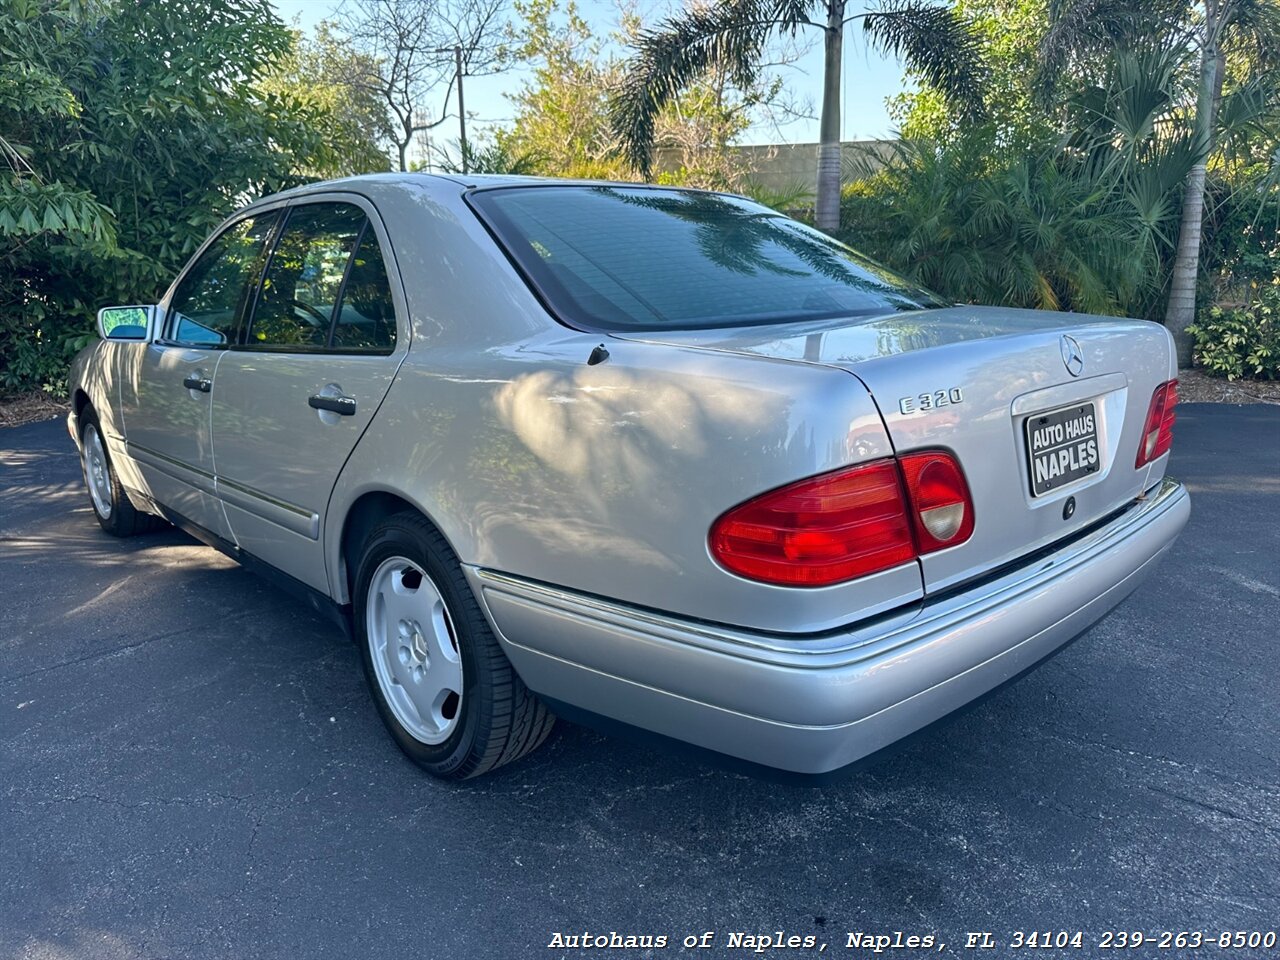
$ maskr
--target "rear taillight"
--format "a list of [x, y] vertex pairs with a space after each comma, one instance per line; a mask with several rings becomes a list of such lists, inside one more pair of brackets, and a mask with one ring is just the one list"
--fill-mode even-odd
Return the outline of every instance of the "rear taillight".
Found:
[[727, 569], [748, 578], [781, 585], [814, 587], [835, 584], [911, 561], [915, 554], [896, 461], [884, 459], [811, 478], [772, 491], [725, 512], [712, 526], [709, 539], [711, 554]]
[[1161, 384], [1155, 389], [1149, 407], [1135, 463], [1135, 468], [1140, 468], [1162, 456], [1170, 450], [1173, 438], [1172, 429], [1176, 419], [1175, 407], [1178, 401], [1178, 383], [1176, 379]]
[[710, 553], [724, 568], [747, 578], [784, 586], [818, 587], [847, 581], [909, 562], [919, 555], [963, 543], [972, 534], [974, 523], [972, 502], [961, 470], [951, 455], [936, 451], [905, 455], [898, 459], [884, 459], [825, 474], [771, 491], [726, 512], [712, 526], [709, 538]]
[[914, 508], [913, 517], [919, 552], [925, 554], [964, 542], [971, 536], [974, 526], [974, 513], [969, 489], [957, 461], [947, 453], [932, 451], [905, 455], [900, 459], [910, 501]]

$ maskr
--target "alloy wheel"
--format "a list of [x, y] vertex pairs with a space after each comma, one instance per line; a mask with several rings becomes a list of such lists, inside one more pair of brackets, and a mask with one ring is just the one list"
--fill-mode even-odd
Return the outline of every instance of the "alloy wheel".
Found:
[[366, 607], [366, 629], [372, 662], [383, 696], [398, 721], [412, 737], [426, 744], [440, 744], [448, 738], [459, 723], [463, 693], [463, 670], [452, 620], [439, 590], [421, 566], [406, 558], [394, 555], [381, 563], [371, 578]]
[[110, 470], [99, 432], [94, 424], [90, 423], [85, 428], [82, 439], [82, 461], [89, 492], [96, 511], [105, 521], [111, 518], [112, 502]]

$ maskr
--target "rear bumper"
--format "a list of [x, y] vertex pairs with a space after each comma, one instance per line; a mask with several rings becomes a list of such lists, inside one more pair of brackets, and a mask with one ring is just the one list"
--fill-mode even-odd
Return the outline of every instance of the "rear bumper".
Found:
[[1187, 523], [1191, 500], [1181, 484], [1168, 480], [1113, 519], [1063, 547], [977, 585], [843, 631], [803, 637], [762, 634], [668, 617], [475, 568], [466, 572], [514, 668], [532, 690], [552, 700], [739, 759], [799, 774], [822, 774], [844, 767], [930, 724], [1030, 668], [1095, 623], [1141, 583]]

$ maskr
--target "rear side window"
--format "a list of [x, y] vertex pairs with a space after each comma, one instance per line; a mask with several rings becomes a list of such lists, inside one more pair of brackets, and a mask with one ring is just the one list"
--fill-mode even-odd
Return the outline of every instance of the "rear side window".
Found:
[[352, 204], [325, 204], [300, 205], [290, 211], [263, 277], [246, 342], [246, 346], [280, 349], [323, 349], [328, 347], [331, 327], [352, 252], [359, 241], [366, 219], [364, 212]]
[[702, 192], [619, 186], [539, 186], [476, 191], [468, 197], [554, 312], [571, 325], [589, 328], [705, 328], [889, 313], [943, 305], [938, 298], [911, 285], [821, 233], [755, 203], [736, 197]]
[[332, 342], [333, 348], [348, 351], [391, 352], [396, 342], [396, 320], [388, 276], [380, 247], [372, 226], [367, 223], [351, 263], [340, 308], [334, 327]]
[[231, 343], [260, 273], [266, 242], [277, 219], [277, 214], [273, 212], [236, 222], [212, 242], [179, 283], [171, 300], [164, 339], [185, 345], [215, 347]]

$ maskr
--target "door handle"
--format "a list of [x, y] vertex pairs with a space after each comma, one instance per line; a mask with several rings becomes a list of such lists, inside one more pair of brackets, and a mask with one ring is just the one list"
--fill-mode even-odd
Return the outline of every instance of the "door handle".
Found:
[[332, 412], [342, 416], [350, 416], [355, 414], [357, 409], [357, 403], [354, 398], [347, 396], [336, 396], [315, 395], [308, 397], [308, 405], [314, 409]]
[[183, 380], [183, 384], [186, 388], [206, 393], [210, 393], [212, 385], [212, 380], [194, 375], [189, 375]]

